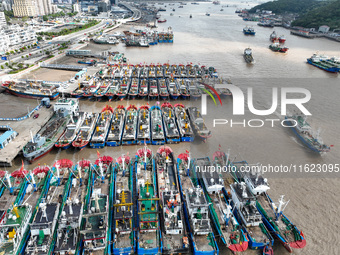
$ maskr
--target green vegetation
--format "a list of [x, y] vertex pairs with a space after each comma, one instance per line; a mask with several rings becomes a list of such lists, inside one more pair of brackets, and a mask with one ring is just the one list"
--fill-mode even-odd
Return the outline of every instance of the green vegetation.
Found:
[[314, 9], [302, 15], [296, 20], [291, 24], [294, 26], [300, 26], [310, 28], [318, 28], [319, 26], [326, 25], [330, 27], [332, 29], [340, 28], [340, 0], [338, 0], [333, 2], [329, 2], [325, 5]]
[[329, 25], [332, 29], [336, 28], [340, 28], [340, 0], [316, 1], [318, 0], [279, 0], [275, 1], [269, 2], [256, 6], [249, 10], [250, 13], [253, 13], [257, 10], [267, 10], [271, 11], [276, 14], [293, 13], [300, 15], [292, 24], [292, 26], [299, 26], [311, 28], [312, 27], [317, 28], [322, 25]]
[[59, 36], [66, 35], [83, 30], [89, 28], [98, 24], [99, 24], [99, 21], [93, 20], [90, 21], [84, 25], [81, 25], [77, 27], [69, 29], [62, 29], [61, 31], [57, 32], [44, 32], [36, 33], [39, 35], [45, 35], [50, 37], [54, 37]]
[[269, 10], [277, 14], [280, 14], [288, 12], [291, 13], [297, 13], [299, 14], [304, 13], [310, 9], [320, 5], [320, 2], [313, 0], [280, 0], [276, 1], [268, 2], [254, 7], [248, 12], [255, 13], [257, 9], [264, 10]]
[[[33, 64], [31, 65], [26, 65], [26, 67], [21, 66], [23, 67], [18, 69], [12, 70], [8, 73], [10, 74], [15, 74], [20, 72], [30, 67], [35, 66]], [[19, 68], [19, 65], [18, 66]]]

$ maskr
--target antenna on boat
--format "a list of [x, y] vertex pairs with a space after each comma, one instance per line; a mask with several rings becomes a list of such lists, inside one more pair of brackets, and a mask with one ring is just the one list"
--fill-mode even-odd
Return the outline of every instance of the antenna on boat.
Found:
[[288, 204], [290, 200], [289, 199], [286, 203], [284, 200], [284, 195], [281, 195], [279, 200], [279, 204], [277, 210], [276, 216], [276, 220], [278, 220], [278, 217], [281, 216], [282, 213]]

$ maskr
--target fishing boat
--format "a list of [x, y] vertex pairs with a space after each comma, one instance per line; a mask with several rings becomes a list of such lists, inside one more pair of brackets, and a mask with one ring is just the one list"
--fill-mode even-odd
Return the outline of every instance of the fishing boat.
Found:
[[140, 67], [139, 72], [139, 77], [140, 79], [144, 79], [148, 78], [148, 66], [146, 65], [144, 65]]
[[221, 172], [206, 170], [213, 166], [209, 158], [209, 157], [195, 159], [194, 163], [195, 169], [199, 169], [197, 174], [199, 178], [207, 200], [209, 204], [209, 211], [216, 230], [224, 244], [233, 252], [242, 252], [248, 249], [248, 240], [235, 216], [232, 214], [233, 209], [227, 199], [223, 178]]
[[254, 29], [254, 28], [247, 26], [244, 28], [243, 29], [243, 33], [246, 35], [255, 35], [256, 33]]
[[147, 97], [149, 94], [148, 87], [148, 83], [147, 79], [140, 79], [139, 87], [138, 92], [138, 94], [139, 98], [143, 99]]
[[112, 242], [113, 240], [112, 249], [112, 254], [120, 255], [122, 254], [126, 255], [134, 253], [136, 245], [134, 227], [135, 221], [134, 219], [135, 215], [133, 207], [134, 203], [134, 191], [133, 172], [134, 168], [130, 158], [128, 155], [123, 155], [118, 158], [115, 167], [113, 168], [114, 172], [114, 200], [115, 202], [113, 210], [113, 221]]
[[33, 221], [30, 224], [30, 230], [31, 234], [26, 246], [25, 254], [52, 254], [55, 247], [56, 232], [58, 224], [58, 219], [68, 198], [68, 194], [72, 179], [72, 174], [71, 174], [73, 162], [67, 159], [64, 159], [56, 161], [51, 170], [53, 174], [49, 182], [49, 186], [48, 193], [43, 196], [37, 205]]
[[193, 68], [192, 64], [188, 64], [186, 65], [187, 77], [190, 78], [196, 78], [196, 71], [194, 67]]
[[171, 80], [167, 79], [168, 83], [168, 88], [170, 96], [170, 98], [174, 100], [178, 99], [179, 96], [181, 96], [179, 89], [177, 86], [177, 85], [174, 79], [173, 78], [169, 79]]
[[32, 162], [40, 158], [50, 152], [53, 148], [55, 144], [64, 132], [67, 125], [70, 119], [70, 115], [68, 113], [66, 109], [61, 109], [56, 111], [48, 121], [39, 131], [23, 148], [23, 155], [28, 161]]
[[175, 65], [177, 64], [172, 64], [170, 68], [171, 70], [171, 78], [179, 78], [181, 77], [180, 74], [179, 66]]
[[102, 148], [105, 146], [105, 142], [107, 138], [111, 122], [113, 109], [107, 106], [103, 108], [101, 113], [100, 113], [96, 124], [95, 129], [90, 141], [90, 147], [93, 148]]
[[118, 98], [118, 99], [123, 100], [127, 96], [129, 89], [129, 85], [131, 81], [126, 78], [122, 78], [119, 82], [118, 86], [118, 90], [116, 94]]
[[276, 42], [274, 41], [278, 40], [278, 37], [275, 31], [273, 31], [270, 36], [270, 38], [269, 38], [271, 42]]
[[211, 131], [207, 128], [203, 119], [200, 112], [197, 107], [188, 107], [187, 110], [189, 116], [190, 122], [191, 120], [191, 125], [196, 136], [200, 137], [204, 142], [209, 138], [212, 136]]
[[161, 219], [162, 241], [163, 247], [162, 254], [182, 254], [189, 253], [189, 243], [182, 206], [182, 202], [180, 193], [180, 189], [176, 173], [174, 154], [171, 148], [167, 146], [161, 146], [157, 151], [156, 159], [158, 191], [160, 202]]
[[30, 80], [28, 80], [23, 82], [17, 81], [18, 82], [12, 81], [8, 81], [4, 82], [1, 86], [9, 93], [20, 97], [31, 98], [36, 98], [40, 99], [44, 97], [48, 97], [53, 100], [54, 99], [56, 99], [59, 95], [59, 93], [56, 86], [47, 82], [41, 82]]
[[286, 37], [283, 35], [282, 35], [278, 37], [279, 43], [283, 44], [284, 43], [286, 42]]
[[181, 141], [176, 120], [176, 116], [172, 105], [168, 102], [164, 102], [161, 106], [161, 110], [163, 117], [164, 128], [165, 134], [166, 143], [178, 143]]
[[150, 136], [150, 116], [149, 107], [148, 105], [144, 105], [140, 107], [138, 111], [138, 119], [137, 138], [137, 144], [150, 144], [151, 141]]
[[266, 192], [264, 192], [257, 196], [257, 206], [259, 210], [263, 217], [263, 220], [266, 226], [274, 237], [276, 237], [283, 246], [291, 253], [293, 252], [293, 248], [300, 249], [306, 246], [306, 241], [302, 232], [298, 230], [296, 226], [283, 214], [283, 211], [287, 205], [289, 201], [287, 202], [284, 201], [284, 196], [281, 196], [279, 200], [279, 204], [275, 205], [274, 203]]
[[273, 44], [269, 45], [269, 49], [270, 49], [275, 52], [287, 53], [285, 52], [287, 52], [289, 48], [284, 46], [282, 46], [277, 42], [275, 40]]
[[317, 67], [328, 72], [335, 73], [336, 73], [340, 72], [340, 66], [338, 65], [333, 65], [328, 61], [320, 56], [316, 54], [312, 54], [314, 55], [307, 59], [307, 63]]
[[109, 146], [119, 146], [121, 143], [122, 136], [124, 127], [125, 109], [123, 105], [118, 105], [113, 112], [113, 114], [111, 124], [106, 141], [106, 145]]
[[153, 100], [158, 99], [159, 94], [158, 90], [158, 86], [157, 81], [156, 79], [149, 79], [148, 83], [149, 87], [148, 92], [149, 90], [149, 96], [148, 94], [149, 100]]
[[161, 110], [159, 106], [157, 105], [153, 106], [152, 106], [150, 110], [151, 126], [151, 140], [153, 145], [161, 145], [165, 143], [165, 137], [163, 124], [163, 120]]
[[85, 113], [84, 121], [82, 122], [79, 133], [78, 134], [74, 141], [72, 143], [73, 148], [77, 148], [81, 149], [85, 148], [90, 141], [92, 137], [94, 130], [96, 124], [99, 116], [99, 114], [95, 113]]
[[72, 179], [70, 183], [68, 199], [66, 200], [58, 221], [57, 232], [54, 253], [63, 255], [70, 254], [76, 254], [76, 252], [80, 242], [79, 238], [81, 222], [83, 211], [83, 207], [88, 190], [90, 187], [90, 183], [88, 183], [89, 174], [90, 168], [90, 162], [85, 160], [81, 160], [71, 171], [72, 175]]
[[102, 82], [95, 79], [93, 79], [93, 83], [88, 86], [84, 86], [83, 89], [83, 95], [82, 95], [84, 98], [91, 99], [100, 87], [102, 83]]
[[244, 52], [243, 56], [246, 62], [247, 63], [249, 64], [254, 62], [254, 60], [252, 54], [252, 49], [250, 48], [246, 48], [244, 51]]
[[84, 119], [85, 112], [81, 112], [75, 115], [71, 115], [70, 121], [67, 125], [66, 127], [66, 131], [64, 133], [55, 144], [55, 147], [65, 149], [69, 149], [67, 148], [71, 147], [73, 141], [74, 141], [80, 130], [81, 125]]
[[136, 231], [137, 245], [136, 249], [138, 254], [162, 254], [162, 247], [160, 226], [159, 207], [159, 198], [157, 192], [157, 183], [154, 158], [151, 150], [144, 146], [144, 148], [139, 149], [136, 154], [135, 166], [136, 182], [136, 187], [138, 196], [137, 203], [137, 214], [136, 225], [137, 229]]
[[119, 81], [115, 79], [112, 79], [108, 89], [105, 95], [108, 99], [110, 101], [114, 99], [117, 94], [118, 90], [118, 87]]
[[162, 65], [158, 64], [156, 67], [156, 78], [164, 78], [164, 73]]
[[187, 78], [187, 72], [186, 68], [183, 64], [179, 64], [177, 68], [178, 73], [178, 77], [176, 78]]
[[189, 153], [181, 153], [177, 159], [177, 173], [183, 206], [184, 216], [188, 227], [190, 240], [194, 255], [214, 255], [219, 253], [219, 249], [211, 226], [211, 221], [209, 215], [209, 205], [204, 195], [204, 191], [199, 185], [196, 177], [193, 171], [190, 171], [190, 165], [191, 161]]
[[137, 97], [138, 93], [139, 83], [139, 79], [137, 78], [132, 78], [131, 83], [128, 94], [129, 95], [129, 99], [135, 99]]
[[125, 121], [124, 125], [125, 125], [122, 137], [122, 145], [132, 145], [137, 143], [136, 138], [137, 131], [137, 127], [138, 117], [137, 118], [138, 113], [137, 108], [135, 105], [131, 105], [128, 107], [127, 108], [125, 116]]
[[91, 186], [84, 205], [80, 234], [81, 244], [81, 250], [80, 254], [91, 254], [102, 255], [107, 254], [110, 249], [109, 245], [111, 244], [111, 222], [112, 218], [110, 215], [113, 208], [113, 198], [108, 194], [113, 194], [113, 174], [111, 174], [111, 168], [110, 166], [113, 158], [104, 156], [105, 157], [99, 157], [93, 167], [93, 173], [91, 181]]
[[148, 69], [148, 77], [149, 79], [153, 79], [156, 78], [156, 67], [152, 64], [151, 64]]
[[104, 80], [100, 85], [98, 90], [95, 92], [94, 97], [99, 100], [100, 100], [105, 96], [108, 91], [110, 86], [109, 82]]
[[202, 93], [198, 86], [197, 85], [197, 80], [195, 79], [187, 79], [186, 81], [186, 85], [189, 91], [190, 97], [190, 98], [195, 100], [201, 98]]
[[164, 79], [165, 78], [170, 78], [172, 73], [172, 68], [169, 64], [165, 63], [167, 64], [163, 64]]
[[176, 116], [176, 120], [180, 135], [181, 141], [184, 142], [192, 142], [194, 138], [194, 136], [189, 117], [183, 104], [175, 104], [174, 107], [174, 112]]
[[241, 223], [249, 241], [249, 247], [252, 249], [262, 249], [268, 245], [273, 245], [274, 241], [268, 230], [262, 220], [262, 216], [256, 206], [256, 199], [247, 187], [245, 183], [241, 182], [242, 183], [235, 183], [230, 185], [230, 191], [234, 209], [234, 214], [237, 219]]
[[190, 93], [187, 87], [186, 80], [184, 79], [176, 79], [175, 81], [177, 84], [178, 89], [179, 87], [179, 91], [181, 95], [181, 96], [183, 99], [187, 99], [190, 98]]
[[307, 121], [307, 117], [305, 116], [297, 115], [294, 115], [290, 116], [286, 116], [285, 118], [285, 122], [287, 122], [290, 126], [293, 131], [297, 136], [303, 143], [305, 145], [310, 149], [315, 152], [320, 153], [325, 153], [330, 151], [330, 147], [333, 147], [333, 145], [329, 146], [325, 144], [324, 143], [320, 135], [320, 130], [316, 131], [318, 132], [313, 132], [312, 128], [308, 122]]
[[167, 83], [166, 79], [162, 78], [158, 79], [158, 84], [159, 88], [158, 86], [159, 94], [160, 98], [164, 100], [168, 100], [169, 99], [169, 95]]

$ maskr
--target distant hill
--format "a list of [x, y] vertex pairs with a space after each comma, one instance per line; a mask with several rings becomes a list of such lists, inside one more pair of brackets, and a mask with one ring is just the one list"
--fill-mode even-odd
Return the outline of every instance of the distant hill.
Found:
[[336, 28], [340, 28], [340, 0], [328, 0], [324, 1], [310, 0], [276, 0], [278, 1], [267, 2], [263, 4], [254, 7], [248, 12], [253, 13], [258, 9], [263, 10], [267, 10], [271, 11], [276, 14], [291, 13], [295, 13], [300, 16], [292, 23], [292, 26], [300, 26], [308, 28], [317, 28], [323, 25], [327, 25], [333, 29]]
[[296, 13], [301, 14], [306, 12], [311, 9], [324, 4], [324, 3], [319, 1], [313, 0], [276, 0], [278, 1], [267, 2], [263, 4], [258, 5], [252, 8], [249, 12], [254, 13], [257, 9], [264, 10], [269, 10], [277, 14], [280, 14], [288, 12], [291, 13]]
[[311, 28], [317, 28], [322, 25], [326, 25], [332, 28], [333, 29], [337, 28], [340, 29], [340, 0], [335, 0], [337, 1], [328, 2], [328, 4], [317, 8], [315, 8], [302, 15], [296, 20], [291, 24], [294, 26], [299, 26]]

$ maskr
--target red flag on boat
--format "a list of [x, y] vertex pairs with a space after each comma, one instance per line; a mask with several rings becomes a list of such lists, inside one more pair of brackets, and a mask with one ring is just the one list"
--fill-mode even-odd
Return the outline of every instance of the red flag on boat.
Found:
[[334, 147], [334, 145], [330, 145], [330, 147]]
[[100, 154], [98, 150], [97, 151], [97, 156], [99, 159], [100, 155]]
[[187, 151], [186, 149], [186, 153], [189, 153], [188, 149]]
[[24, 163], [22, 159], [22, 165], [20, 171], [23, 171], [24, 169]]

